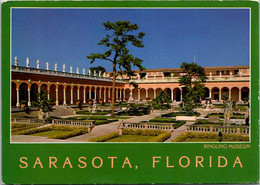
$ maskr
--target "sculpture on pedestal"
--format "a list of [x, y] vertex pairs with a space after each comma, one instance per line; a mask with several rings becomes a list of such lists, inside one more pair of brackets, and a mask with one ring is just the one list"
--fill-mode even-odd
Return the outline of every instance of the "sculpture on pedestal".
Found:
[[40, 67], [40, 63], [38, 59], [37, 61], [37, 69], [41, 68]]
[[72, 73], [72, 66], [70, 66], [70, 73]]
[[26, 59], [26, 66], [27, 68], [30, 67], [30, 64], [28, 56]]
[[55, 71], [57, 71], [57, 63], [55, 63]]
[[65, 64], [63, 64], [63, 72], [65, 72]]
[[46, 70], [49, 70], [49, 64], [50, 63], [46, 62]]
[[15, 58], [15, 66], [18, 66], [18, 59], [16, 55]]

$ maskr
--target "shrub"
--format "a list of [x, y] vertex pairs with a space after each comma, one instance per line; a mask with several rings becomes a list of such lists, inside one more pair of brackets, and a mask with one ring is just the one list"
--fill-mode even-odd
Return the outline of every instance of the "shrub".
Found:
[[117, 119], [113, 119], [109, 120], [96, 120], [94, 124], [97, 125], [101, 125], [113, 122], [118, 121]]
[[21, 131], [37, 127], [38, 127], [42, 124], [33, 124], [17, 123], [12, 123], [11, 126], [11, 130], [12, 134], [19, 134], [19, 131]]
[[102, 142], [107, 141], [116, 137], [118, 137], [118, 133], [116, 132], [112, 132], [114, 133], [110, 133], [110, 134], [97, 137], [89, 139], [88, 141], [93, 142]]
[[150, 139], [149, 142], [163, 142], [169, 138], [171, 137], [171, 133], [169, 132], [164, 132], [155, 137]]
[[85, 129], [81, 128], [83, 129], [80, 128], [78, 128], [70, 132], [61, 134], [54, 135], [49, 137], [49, 138], [56, 139], [65, 139], [76, 136], [84, 134], [88, 132], [88, 130], [84, 128]]
[[123, 135], [137, 135], [152, 136], [157, 136], [162, 133], [166, 131], [157, 130], [153, 130], [141, 129], [123, 129]]
[[41, 132], [49, 131], [52, 130], [52, 126], [48, 126], [46, 127], [38, 128], [34, 128], [27, 130], [22, 131], [17, 134], [19, 135], [28, 135], [35, 134]]
[[[169, 117], [184, 116], [189, 116], [186, 112], [180, 111], [182, 112], [173, 112], [161, 115], [163, 116], [161, 117]], [[199, 112], [195, 112], [194, 111], [193, 116], [200, 116], [200, 113]]]

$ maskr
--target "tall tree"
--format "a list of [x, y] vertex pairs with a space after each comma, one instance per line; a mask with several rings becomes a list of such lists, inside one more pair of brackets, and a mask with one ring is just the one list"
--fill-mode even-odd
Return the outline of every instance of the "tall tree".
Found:
[[193, 108], [195, 107], [196, 103], [198, 103], [201, 97], [203, 97], [204, 93], [204, 82], [205, 84], [207, 78], [206, 75], [204, 68], [195, 63], [185, 63], [185, 62], [179, 67], [183, 68], [184, 75], [180, 76], [179, 81], [180, 85], [183, 86], [184, 92], [183, 100], [184, 104], [184, 108], [187, 112], [188, 115], [193, 115]]
[[[102, 45], [108, 48], [107, 52], [101, 53], [90, 53], [92, 54], [86, 57], [92, 61], [89, 62], [93, 63], [97, 59], [108, 61], [112, 63], [113, 67], [113, 72], [112, 76], [113, 78], [112, 91], [112, 95], [111, 116], [114, 117], [114, 113], [115, 91], [115, 81], [116, 77], [120, 74], [123, 79], [123, 75], [128, 76], [131, 81], [131, 77], [136, 75], [132, 70], [132, 66], [135, 66], [142, 70], [146, 69], [142, 65], [142, 60], [133, 56], [130, 52], [128, 48], [129, 48], [129, 43], [136, 47], [140, 48], [144, 47], [142, 40], [146, 33], [140, 32], [135, 34], [134, 32], [139, 29], [138, 24], [132, 24], [128, 21], [116, 21], [113, 23], [108, 21], [105, 23], [103, 23], [105, 29], [108, 33], [105, 38], [102, 39], [97, 45]], [[136, 85], [135, 83], [130, 83], [130, 85]], [[116, 71], [118, 67], [119, 71]]]

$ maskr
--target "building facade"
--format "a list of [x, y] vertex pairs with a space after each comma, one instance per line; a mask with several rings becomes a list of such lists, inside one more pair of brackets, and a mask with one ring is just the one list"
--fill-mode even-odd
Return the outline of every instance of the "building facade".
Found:
[[[79, 74], [79, 70], [74, 74], [71, 69], [70, 72], [61, 71], [57, 71], [57, 67], [55, 64], [55, 70], [48, 70], [49, 67], [46, 63], [46, 69], [40, 69], [37, 64], [37, 68], [33, 68], [28, 65], [25, 67], [19, 66], [17, 62], [11, 68], [11, 105], [14, 107], [19, 107], [21, 101], [26, 101], [28, 106], [32, 106], [32, 102], [36, 100], [37, 94], [41, 88], [48, 91], [48, 98], [56, 103], [56, 105], [64, 105], [75, 104], [76, 101], [86, 104], [88, 99], [102, 99], [106, 102], [112, 99], [112, 80], [109, 73], [89, 75], [90, 73], [86, 75], [83, 68], [83, 74]], [[177, 68], [173, 69], [151, 69], [143, 71], [135, 71], [136, 75], [133, 79], [138, 85], [138, 90], [129, 85], [129, 81], [123, 81], [119, 76], [116, 81], [115, 96], [117, 100], [128, 100], [132, 94], [133, 100], [140, 102], [152, 99], [158, 95], [160, 91], [164, 91], [169, 94], [173, 102], [178, 102], [182, 101], [183, 91], [178, 81], [179, 77], [184, 74], [181, 68]], [[224, 97], [240, 102], [244, 100], [249, 100], [250, 96], [250, 70], [249, 66], [228, 66], [226, 67], [205, 67], [205, 71], [208, 78], [205, 84], [204, 92], [204, 98], [209, 98], [213, 101], [221, 103]]]

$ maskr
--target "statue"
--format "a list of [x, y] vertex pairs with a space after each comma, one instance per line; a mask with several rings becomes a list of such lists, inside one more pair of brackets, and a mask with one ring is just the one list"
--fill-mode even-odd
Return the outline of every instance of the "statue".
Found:
[[26, 59], [26, 66], [27, 68], [30, 67], [30, 64], [28, 56]]
[[77, 70], [77, 74], [79, 74], [79, 69], [78, 66], [76, 72]]
[[88, 75], [91, 76], [91, 70], [89, 68]]
[[72, 66], [70, 66], [70, 73], [73, 73], [72, 68]]
[[105, 71], [103, 74], [103, 79], [105, 76]]
[[57, 71], [57, 63], [55, 63], [55, 71]]
[[50, 63], [46, 62], [46, 70], [49, 70], [49, 64]]
[[15, 66], [18, 66], [18, 59], [16, 55], [15, 58]]
[[101, 77], [101, 71], [99, 71], [99, 77]]
[[83, 75], [85, 75], [85, 68], [83, 68]]
[[130, 92], [130, 96], [128, 102], [129, 103], [133, 103], [134, 101], [133, 97], [132, 96], [132, 92]]
[[96, 70], [94, 70], [94, 76], [96, 76]]
[[65, 64], [63, 64], [63, 72], [65, 72]]
[[227, 100], [225, 109], [224, 110], [224, 125], [226, 126], [230, 124], [230, 119], [232, 112], [232, 101], [231, 100]]
[[40, 63], [38, 59], [37, 61], [37, 69], [41, 68], [40, 67]]

